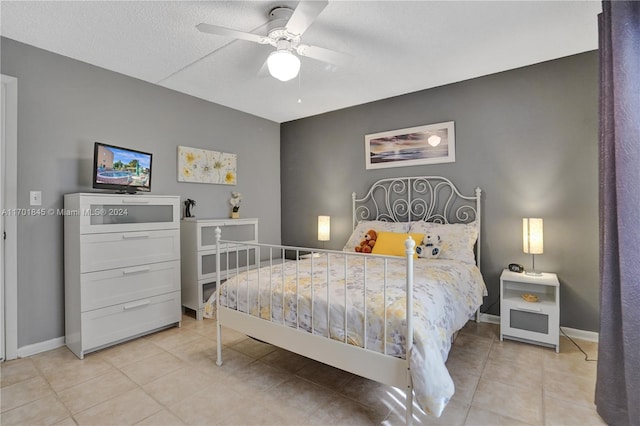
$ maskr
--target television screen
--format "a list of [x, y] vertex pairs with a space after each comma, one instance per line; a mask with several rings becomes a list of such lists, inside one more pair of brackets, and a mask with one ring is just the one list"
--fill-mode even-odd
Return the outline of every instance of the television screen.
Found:
[[126, 148], [95, 142], [94, 151], [93, 180], [93, 188], [100, 189], [111, 189], [121, 192], [134, 193], [138, 191], [150, 192], [151, 185], [152, 154]]

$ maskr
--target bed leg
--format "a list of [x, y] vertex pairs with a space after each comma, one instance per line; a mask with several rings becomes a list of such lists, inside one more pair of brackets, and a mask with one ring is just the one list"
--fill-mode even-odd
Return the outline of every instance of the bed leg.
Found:
[[222, 342], [221, 329], [221, 325], [219, 321], [218, 320], [216, 324], [217, 340], [217, 358], [216, 362], [217, 366], [221, 366], [223, 364], [222, 357]]
[[408, 382], [406, 390], [406, 398], [405, 405], [406, 403], [405, 418], [405, 425], [410, 426], [413, 424], [413, 393], [412, 380], [410, 374], [410, 368], [407, 368], [407, 378]]
[[476, 312], [476, 323], [480, 323], [480, 310], [479, 308]]

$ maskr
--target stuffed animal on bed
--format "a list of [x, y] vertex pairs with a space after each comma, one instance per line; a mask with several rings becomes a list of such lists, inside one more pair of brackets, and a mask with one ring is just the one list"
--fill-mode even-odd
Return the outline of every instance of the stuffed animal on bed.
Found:
[[368, 230], [363, 239], [358, 246], [355, 247], [355, 251], [365, 253], [371, 253], [372, 250], [376, 242], [377, 238], [377, 234], [375, 230]]
[[434, 259], [438, 258], [441, 252], [441, 239], [439, 235], [427, 233], [424, 237], [422, 244], [418, 245], [416, 248], [417, 257], [421, 258]]

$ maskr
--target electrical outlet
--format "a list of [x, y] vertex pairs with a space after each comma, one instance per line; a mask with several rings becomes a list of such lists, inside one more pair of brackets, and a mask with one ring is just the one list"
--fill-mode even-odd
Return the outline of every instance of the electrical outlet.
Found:
[[38, 206], [42, 205], [42, 195], [41, 191], [30, 191], [30, 205], [33, 206]]

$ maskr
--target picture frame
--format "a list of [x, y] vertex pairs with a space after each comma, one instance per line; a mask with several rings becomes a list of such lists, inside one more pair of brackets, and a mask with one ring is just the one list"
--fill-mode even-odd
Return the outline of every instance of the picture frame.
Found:
[[186, 182], [229, 185], [236, 185], [237, 181], [237, 155], [226, 153], [202, 149], [182, 146], [178, 146], [178, 151], [177, 178], [178, 182]]
[[365, 153], [366, 169], [374, 169], [446, 163], [455, 162], [455, 130], [454, 121], [444, 122], [365, 135]]

